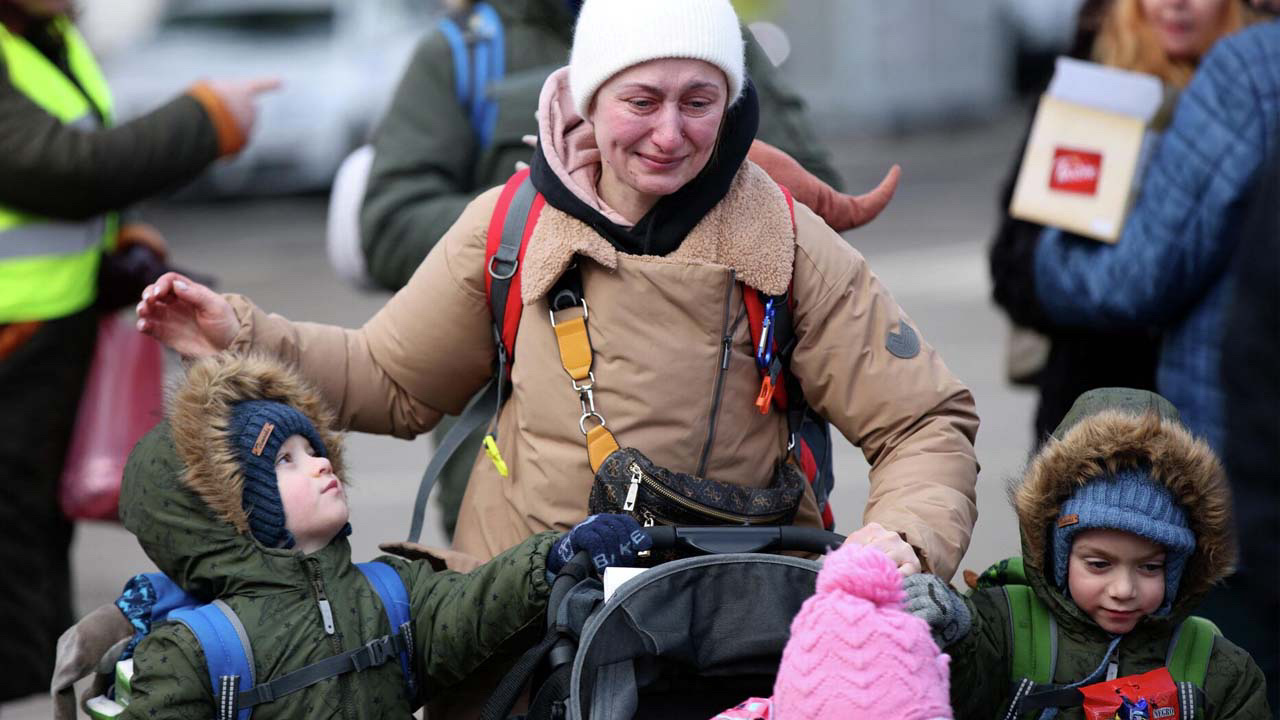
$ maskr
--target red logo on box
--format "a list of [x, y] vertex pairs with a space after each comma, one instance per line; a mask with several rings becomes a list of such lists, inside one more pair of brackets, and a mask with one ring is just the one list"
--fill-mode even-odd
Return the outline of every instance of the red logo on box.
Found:
[[1090, 195], [1095, 195], [1102, 165], [1102, 154], [1095, 152], [1059, 147], [1055, 149], [1049, 184], [1050, 189], [1059, 191]]

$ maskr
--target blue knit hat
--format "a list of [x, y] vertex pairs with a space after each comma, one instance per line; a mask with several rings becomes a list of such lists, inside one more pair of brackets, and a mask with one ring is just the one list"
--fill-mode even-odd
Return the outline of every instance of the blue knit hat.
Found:
[[1126, 469], [1090, 481], [1075, 491], [1061, 508], [1052, 539], [1052, 561], [1055, 583], [1066, 591], [1068, 560], [1073, 541], [1080, 531], [1088, 529], [1113, 529], [1132, 533], [1163, 546], [1166, 552], [1164, 601], [1154, 614], [1158, 616], [1168, 613], [1176, 596], [1182, 572], [1196, 545], [1196, 537], [1189, 527], [1185, 509], [1179, 505], [1169, 488], [1151, 478], [1147, 471], [1139, 469]]
[[230, 444], [238, 454], [245, 479], [242, 494], [242, 505], [247, 515], [252, 534], [264, 546], [272, 548], [292, 548], [296, 540], [285, 526], [285, 514], [276, 479], [275, 459], [281, 445], [292, 435], [300, 435], [307, 439], [318, 456], [328, 457], [325, 445], [311, 421], [297, 409], [285, 403], [265, 400], [251, 400], [238, 403], [232, 409], [228, 430]]

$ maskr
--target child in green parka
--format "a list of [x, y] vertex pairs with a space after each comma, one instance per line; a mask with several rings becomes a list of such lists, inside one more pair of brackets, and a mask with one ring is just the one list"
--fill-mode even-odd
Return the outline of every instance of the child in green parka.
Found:
[[[121, 498], [122, 520], [159, 568], [191, 596], [225, 602], [240, 619], [251, 645], [256, 685], [260, 686], [302, 668], [355, 649], [393, 632], [380, 600], [350, 557], [348, 513], [340, 438], [319, 395], [276, 360], [224, 354], [194, 363], [174, 398], [169, 418], [138, 443], [126, 467]], [[437, 699], [488, 662], [517, 654], [541, 637], [551, 576], [578, 550], [589, 550], [597, 564], [626, 564], [651, 542], [629, 516], [595, 516], [567, 533], [541, 532], [467, 574], [436, 570], [428, 561], [381, 557], [402, 579], [409, 596], [411, 665], [418, 696], [412, 699], [399, 661], [334, 676], [252, 708], [254, 718], [409, 717], [416, 703]], [[149, 627], [146, 588], [130, 587], [117, 604], [142, 638], [135, 651], [131, 698], [123, 718], [210, 718], [217, 707], [201, 644], [185, 625], [171, 622]]]
[[[1056, 623], [1057, 638], [1051, 685], [1057, 688], [1082, 688], [1163, 668], [1178, 630], [1205, 591], [1231, 573], [1235, 556], [1230, 493], [1222, 467], [1208, 446], [1183, 428], [1171, 403], [1152, 392], [1112, 388], [1091, 391], [1081, 396], [1010, 492], [1021, 530], [1025, 580]], [[907, 579], [908, 609], [929, 623], [941, 648], [952, 657], [951, 695], [956, 718], [1085, 717], [1082, 704], [1022, 714], [1012, 705], [1024, 696], [1044, 689], [1011, 678], [1014, 643], [1009, 600], [1002, 587], [982, 587], [965, 598], [936, 576], [921, 574]], [[1263, 673], [1247, 654], [1224, 637], [1214, 636], [1202, 690], [1208, 709], [1196, 716], [1220, 720], [1269, 719]], [[1017, 633], [1024, 645], [1030, 633]]]

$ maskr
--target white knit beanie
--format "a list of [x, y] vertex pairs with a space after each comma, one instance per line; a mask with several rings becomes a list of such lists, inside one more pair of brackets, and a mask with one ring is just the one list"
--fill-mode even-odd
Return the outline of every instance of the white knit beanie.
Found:
[[744, 82], [744, 44], [737, 16], [729, 0], [585, 0], [576, 24], [569, 66], [570, 87], [576, 111], [585, 118], [594, 95], [600, 87], [620, 71], [638, 64], [659, 58], [690, 58], [704, 61], [716, 66], [726, 74], [730, 106], [739, 98]]

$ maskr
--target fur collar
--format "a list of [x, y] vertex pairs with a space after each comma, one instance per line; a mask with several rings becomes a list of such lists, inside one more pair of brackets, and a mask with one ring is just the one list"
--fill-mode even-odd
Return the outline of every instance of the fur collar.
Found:
[[1061, 506], [1076, 489], [1104, 473], [1132, 467], [1149, 468], [1154, 480], [1164, 483], [1187, 510], [1189, 522], [1198, 542], [1185, 570], [1175, 607], [1186, 599], [1199, 596], [1232, 572], [1236, 556], [1230, 493], [1223, 468], [1208, 445], [1175, 422], [1163, 421], [1153, 413], [1141, 416], [1110, 409], [1083, 419], [1059, 440], [1051, 438], [1029, 464], [1022, 480], [1009, 489], [1019, 519], [1025, 565], [1043, 574], [1050, 531], [1057, 519]]
[[[790, 211], [779, 187], [760, 167], [745, 161], [725, 198], [704, 216], [676, 250], [667, 256], [644, 256], [645, 261], [687, 264], [716, 264], [734, 268], [744, 283], [767, 294], [780, 295], [787, 291], [791, 281], [796, 237]], [[621, 252], [586, 224], [566, 213], [545, 205], [527, 247], [521, 281], [523, 302], [528, 306], [542, 299], [572, 262], [575, 255], [583, 255], [611, 270], [616, 270]]]
[[248, 520], [241, 501], [244, 477], [235, 452], [227, 438], [227, 428], [232, 406], [241, 401], [251, 399], [271, 399], [288, 403], [303, 412], [313, 423], [324, 442], [335, 473], [346, 484], [341, 434], [335, 431], [335, 416], [318, 393], [292, 370], [276, 360], [259, 355], [244, 356], [224, 353], [195, 362], [188, 370], [185, 379], [172, 394], [169, 419], [177, 452], [186, 469], [182, 482], [198, 495], [215, 514], [246, 535], [249, 531]]

